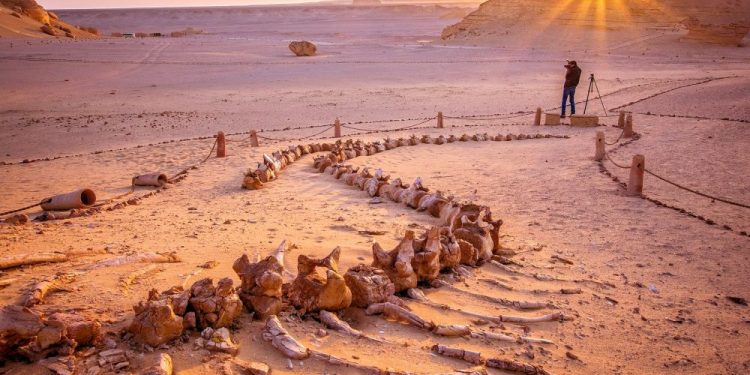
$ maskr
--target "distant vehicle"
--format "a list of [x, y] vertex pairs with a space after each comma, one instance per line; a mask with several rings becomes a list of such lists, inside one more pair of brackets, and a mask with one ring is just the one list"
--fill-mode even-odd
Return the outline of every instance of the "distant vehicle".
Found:
[[135, 38], [135, 33], [123, 33], [122, 36], [124, 38]]

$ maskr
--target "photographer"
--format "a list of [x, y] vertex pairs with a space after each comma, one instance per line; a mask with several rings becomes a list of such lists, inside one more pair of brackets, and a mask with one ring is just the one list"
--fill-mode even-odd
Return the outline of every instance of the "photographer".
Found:
[[568, 60], [565, 66], [566, 70], [565, 82], [564, 87], [562, 103], [561, 118], [566, 118], [566, 104], [569, 96], [571, 111], [571, 115], [575, 115], [575, 92], [576, 88], [579, 83], [582, 72], [580, 68], [577, 65], [576, 61], [572, 61]]

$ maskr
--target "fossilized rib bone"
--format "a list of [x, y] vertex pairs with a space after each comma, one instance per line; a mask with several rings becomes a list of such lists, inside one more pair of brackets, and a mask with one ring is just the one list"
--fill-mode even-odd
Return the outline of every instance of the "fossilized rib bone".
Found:
[[267, 318], [262, 336], [265, 341], [270, 341], [272, 346], [281, 352], [286, 357], [297, 360], [304, 360], [310, 356], [310, 351], [303, 345], [288, 333], [288, 332], [281, 324], [277, 316], [273, 315]]

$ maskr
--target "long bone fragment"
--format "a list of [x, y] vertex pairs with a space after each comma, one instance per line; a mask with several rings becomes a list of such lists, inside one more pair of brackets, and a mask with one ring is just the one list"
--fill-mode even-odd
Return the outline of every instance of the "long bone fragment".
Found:
[[465, 361], [474, 364], [483, 364], [487, 367], [499, 369], [506, 371], [518, 373], [526, 375], [551, 375], [551, 373], [545, 370], [543, 367], [511, 360], [492, 358], [485, 360], [479, 352], [475, 352], [462, 349], [449, 347], [441, 345], [436, 345], [432, 347], [432, 351], [440, 355]]
[[507, 273], [522, 276], [540, 281], [549, 281], [564, 282], [580, 284], [593, 284], [600, 287], [607, 288], [617, 288], [614, 284], [604, 281], [600, 281], [589, 279], [564, 279], [540, 274], [523, 272], [502, 264], [494, 260], [491, 260], [487, 263]]
[[138, 279], [143, 277], [149, 275], [163, 271], [163, 268], [159, 267], [155, 264], [151, 264], [146, 267], [138, 269], [121, 278], [120, 281], [120, 286], [127, 292], [128, 288]]
[[337, 315], [331, 312], [322, 309], [319, 313], [320, 321], [326, 326], [337, 331], [351, 336], [358, 337], [363, 337], [366, 335], [364, 333], [351, 327], [349, 324], [339, 319]]
[[453, 337], [468, 337], [516, 343], [530, 343], [553, 344], [553, 342], [546, 339], [522, 336], [517, 338], [506, 334], [500, 333], [481, 331], [474, 331], [471, 327], [464, 325], [438, 325], [433, 329], [433, 333], [440, 336]]
[[491, 358], [486, 360], [485, 364], [487, 367], [494, 368], [506, 371], [515, 372], [520, 373], [526, 375], [552, 375], [550, 372], [546, 371], [543, 367], [520, 362], [512, 360], [499, 359], [495, 358]]
[[434, 323], [425, 320], [414, 313], [405, 309], [405, 308], [389, 302], [370, 305], [366, 310], [366, 315], [376, 315], [381, 314], [391, 319], [402, 321], [422, 329], [432, 330], [434, 327]]
[[533, 310], [551, 307], [550, 303], [533, 301], [516, 301], [475, 293], [458, 288], [443, 280], [438, 280], [432, 281], [432, 286], [447, 289], [457, 293], [465, 294], [473, 298], [521, 310]]
[[326, 353], [310, 349], [312, 357], [323, 361], [331, 365], [340, 366], [355, 369], [360, 372], [365, 374], [380, 375], [405, 375], [409, 373], [397, 371], [359, 364], [355, 362], [339, 357]]
[[43, 303], [48, 294], [52, 292], [63, 290], [62, 286], [63, 284], [72, 282], [75, 278], [76, 274], [60, 274], [48, 279], [33, 284], [25, 294], [22, 299], [21, 305], [25, 307], [31, 307]]
[[71, 257], [65, 254], [44, 254], [40, 255], [29, 255], [12, 257], [0, 259], [0, 270], [8, 269], [22, 266], [46, 263], [59, 263], [69, 261]]
[[262, 334], [263, 340], [271, 342], [272, 346], [281, 352], [285, 356], [292, 359], [299, 360], [307, 359], [310, 355], [310, 351], [302, 344], [289, 334], [287, 330], [284, 328], [276, 315], [272, 315], [267, 318]]
[[558, 321], [564, 318], [563, 314], [560, 312], [554, 312], [556, 313], [547, 314], [542, 316], [530, 317], [523, 317], [503, 315], [500, 316], [500, 320], [503, 322], [520, 323], [532, 323], [547, 322]]
[[171, 252], [169, 253], [143, 253], [132, 255], [121, 256], [100, 261], [85, 267], [81, 270], [90, 270], [110, 267], [134, 263], [177, 263], [182, 261], [176, 254], [176, 252]]
[[458, 359], [474, 364], [481, 364], [485, 362], [480, 353], [478, 352], [471, 351], [457, 348], [453, 348], [442, 345], [435, 345], [431, 348], [434, 353], [448, 357]]

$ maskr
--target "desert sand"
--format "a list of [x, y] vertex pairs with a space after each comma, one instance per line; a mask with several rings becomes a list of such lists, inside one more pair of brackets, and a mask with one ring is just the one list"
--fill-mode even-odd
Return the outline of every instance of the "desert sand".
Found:
[[[686, 40], [687, 28], [661, 26], [657, 35], [618, 33], [614, 39], [571, 40], [557, 47], [552, 29], [488, 45], [486, 38], [441, 40], [441, 33], [471, 10], [431, 6], [289, 7], [62, 11], [56, 12], [69, 23], [95, 26], [105, 36], [115, 32], [170, 32], [191, 27], [204, 33], [178, 38], [0, 39], [0, 160], [1, 212], [32, 204], [52, 195], [88, 187], [102, 200], [129, 192], [131, 177], [156, 170], [171, 176], [193, 165], [184, 178], [145, 198], [88, 216], [19, 225], [0, 224], [0, 259], [45, 253], [67, 255], [67, 261], [6, 269], [0, 275], [0, 299], [5, 307], [21, 302], [34, 283], [62, 274], [68, 282], [33, 308], [44, 313], [69, 312], [99, 320], [106, 335], [94, 349], [83, 348], [73, 355], [82, 374], [95, 365], [105, 349], [124, 349], [130, 365], [121, 371], [137, 373], [159, 353], [170, 354], [177, 374], [216, 374], [237, 359], [267, 363], [274, 373], [360, 373], [355, 369], [315, 359], [289, 360], [261, 337], [264, 324], [245, 311], [230, 329], [240, 348], [236, 357], [195, 346], [201, 332], [186, 331], [184, 337], [155, 348], [135, 344], [125, 331], [134, 318], [133, 306], [147, 298], [149, 291], [190, 284], [203, 278], [240, 280], [231, 265], [242, 255], [265, 258], [286, 240], [284, 282], [295, 279], [298, 255], [321, 257], [341, 247], [340, 274], [361, 263], [371, 264], [373, 242], [392, 250], [410, 229], [420, 235], [441, 221], [388, 200], [375, 205], [366, 193], [312, 167], [315, 154], [302, 157], [257, 191], [242, 189], [243, 175], [266, 155], [291, 145], [337, 141], [330, 126], [338, 117], [344, 125], [342, 138], [367, 142], [413, 136], [549, 134], [556, 137], [506, 141], [472, 141], [402, 147], [345, 161], [354, 166], [378, 168], [410, 185], [418, 176], [430, 190], [489, 207], [495, 219], [502, 219], [499, 244], [508, 264], [465, 267], [450, 288], [421, 287], [428, 299], [448, 309], [400, 296], [410, 309], [435, 325], [463, 324], [479, 331], [547, 339], [552, 343], [516, 343], [473, 337], [443, 337], [349, 307], [338, 316], [373, 339], [351, 337], [323, 326], [316, 312], [300, 317], [286, 309], [280, 321], [304, 346], [363, 365], [416, 374], [454, 373], [474, 367], [467, 362], [433, 354], [431, 346], [440, 344], [539, 366], [554, 374], [744, 374], [750, 372], [750, 309], [734, 301], [749, 300], [750, 210], [695, 195], [646, 175], [643, 194], [672, 208], [629, 194], [603, 170], [627, 183], [629, 171], [594, 159], [596, 131], [604, 131], [612, 160], [628, 166], [633, 155], [644, 154], [647, 168], [695, 190], [745, 204], [750, 203], [750, 129], [750, 54], [747, 48]], [[601, 115], [599, 128], [533, 125], [536, 107], [558, 112], [565, 59], [576, 59], [585, 72], [576, 99], [585, 100], [588, 74], [595, 74], [607, 111], [594, 99], [587, 112]], [[34, 364], [8, 357], [0, 374], [47, 373], [67, 357], [60, 355]], [[97, 262], [150, 253], [174, 253], [179, 263], [127, 263], [106, 267]], [[489, 323], [470, 315], [532, 317], [560, 312], [565, 318], [541, 323]], [[312, 40], [319, 50], [314, 57], [295, 57], [286, 46], [294, 40]], [[619, 138], [618, 111], [632, 112], [636, 139]], [[548, 304], [539, 310], [527, 311], [492, 302], [482, 296]], [[227, 134], [226, 158], [208, 157], [219, 130]], [[144, 187], [106, 207], [155, 191]], [[261, 147], [250, 147], [249, 131], [259, 131]], [[436, 128], [437, 111], [445, 114], [444, 129]], [[33, 218], [42, 213], [35, 207], [24, 212]], [[492, 374], [512, 373], [486, 368]]]

